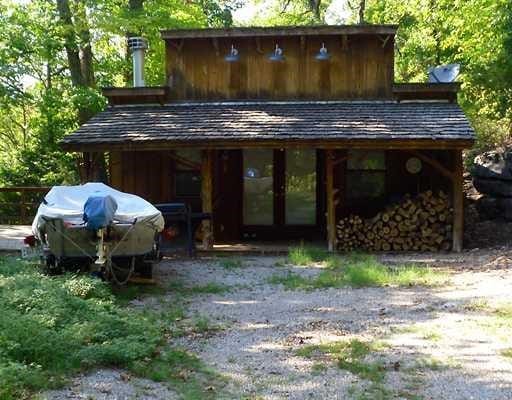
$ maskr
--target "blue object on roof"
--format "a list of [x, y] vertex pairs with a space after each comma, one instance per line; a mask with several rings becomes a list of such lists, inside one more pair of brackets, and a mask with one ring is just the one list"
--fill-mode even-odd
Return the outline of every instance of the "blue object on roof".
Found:
[[117, 208], [117, 204], [114, 198], [109, 195], [96, 195], [94, 196], [90, 196], [85, 203], [84, 208], [84, 214], [83, 218], [86, 223], [87, 228], [94, 231], [107, 226], [112, 223]]

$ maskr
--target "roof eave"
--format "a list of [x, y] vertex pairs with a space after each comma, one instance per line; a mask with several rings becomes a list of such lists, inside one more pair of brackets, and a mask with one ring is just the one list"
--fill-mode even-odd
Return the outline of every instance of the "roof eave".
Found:
[[292, 36], [299, 36], [304, 35], [308, 36], [329, 35], [351, 35], [366, 34], [389, 35], [395, 35], [399, 25], [385, 24], [380, 25], [360, 24], [357, 25], [329, 25], [289, 27], [285, 26], [273, 27], [251, 27], [229, 28], [178, 29], [162, 30], [161, 35], [162, 39], [185, 39], [235, 37]]
[[304, 139], [284, 140], [280, 139], [238, 140], [215, 139], [205, 140], [164, 140], [109, 142], [82, 143], [61, 141], [60, 145], [63, 150], [70, 152], [97, 152], [120, 151], [156, 151], [186, 147], [224, 149], [239, 149], [253, 147], [273, 148], [278, 147], [313, 147], [321, 149], [350, 148], [395, 150], [404, 149], [416, 149], [443, 150], [471, 148], [476, 140], [472, 138], [432, 139], [421, 138], [399, 139], [360, 139], [348, 138], [326, 139]]

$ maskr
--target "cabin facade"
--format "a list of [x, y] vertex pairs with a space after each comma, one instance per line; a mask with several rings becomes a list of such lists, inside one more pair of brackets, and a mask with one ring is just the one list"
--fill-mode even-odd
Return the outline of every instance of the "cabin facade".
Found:
[[62, 141], [63, 148], [82, 154], [81, 168], [83, 181], [96, 179], [100, 160], [107, 159], [109, 184], [120, 190], [137, 194], [154, 203], [186, 202], [195, 210], [212, 213], [212, 220], [203, 222], [203, 242], [207, 248], [216, 243], [250, 240], [270, 241], [292, 239], [325, 240], [330, 250], [339, 248], [336, 223], [350, 214], [370, 218], [403, 198], [428, 191], [445, 193], [449, 198], [451, 214], [446, 220], [451, 249], [461, 251], [463, 226], [462, 150], [473, 145], [474, 133], [455, 99], [459, 84], [394, 84], [394, 44], [396, 25], [345, 26], [180, 30], [162, 31], [166, 47], [166, 82], [160, 87], [106, 88], [103, 93], [109, 100], [108, 107]]

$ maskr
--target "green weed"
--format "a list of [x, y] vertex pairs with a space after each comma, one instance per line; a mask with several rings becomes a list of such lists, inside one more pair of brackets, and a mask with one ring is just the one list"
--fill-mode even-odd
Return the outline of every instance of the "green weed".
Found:
[[509, 348], [504, 350], [500, 353], [504, 356], [508, 358], [512, 358], [512, 348]]
[[146, 359], [138, 361], [133, 364], [132, 369], [137, 375], [156, 381], [170, 383], [172, 387], [180, 393], [183, 399], [192, 400], [213, 399], [217, 397], [220, 389], [224, 386], [225, 382], [223, 378], [205, 366], [199, 358], [183, 349], [175, 348], [170, 348], [158, 354], [153, 360]]
[[292, 247], [289, 249], [288, 258], [288, 263], [295, 265], [308, 265], [316, 262], [320, 262], [325, 260], [329, 256], [329, 252], [325, 249], [317, 247], [311, 246], [305, 246], [301, 245], [303, 246]]
[[440, 284], [446, 280], [445, 274], [427, 267], [422, 267], [411, 265], [398, 266], [392, 267], [384, 265], [371, 256], [359, 254], [355, 254], [345, 258], [330, 256], [325, 259], [326, 268], [313, 278], [307, 278], [292, 272], [282, 275], [277, 274], [270, 277], [269, 283], [276, 284], [281, 284], [288, 289], [296, 289], [311, 290], [325, 288], [349, 286], [356, 287], [381, 286], [406, 286], [419, 285], [430, 286]]
[[170, 291], [180, 295], [187, 296], [199, 294], [221, 294], [226, 292], [232, 289], [228, 286], [219, 284], [211, 282], [204, 285], [190, 286], [185, 286], [182, 282], [178, 281], [174, 281], [169, 284], [168, 288]]
[[484, 311], [489, 309], [489, 304], [487, 300], [485, 299], [476, 299], [464, 305], [464, 310], [467, 311], [475, 312], [480, 311]]
[[162, 341], [164, 330], [160, 325], [152, 323], [145, 314], [132, 310], [125, 310], [118, 306], [109, 285], [91, 277], [70, 275], [55, 277], [44, 276], [33, 265], [11, 258], [0, 258], [0, 399], [18, 399], [33, 391], [58, 386], [71, 373], [103, 365], [130, 367], [135, 361], [151, 356]]
[[425, 358], [421, 358], [417, 359], [414, 365], [413, 369], [419, 369], [424, 370], [426, 369], [434, 371], [438, 371], [446, 369], [450, 367], [444, 362], [443, 361], [436, 358], [430, 357], [423, 357]]
[[326, 371], [328, 367], [323, 363], [314, 363], [311, 368], [312, 373], [316, 375], [320, 374]]
[[[111, 366], [128, 369], [137, 374], [167, 382], [185, 399], [207, 399], [214, 398], [222, 386], [222, 378], [205, 368], [197, 358], [181, 350], [170, 348], [166, 341], [178, 335], [185, 324], [183, 307], [179, 298], [167, 303], [162, 295], [162, 303], [157, 311], [141, 310], [120, 307], [132, 299], [153, 292], [154, 287], [131, 288], [113, 293], [111, 286], [99, 280], [85, 276], [73, 275], [50, 277], [42, 274], [33, 265], [11, 258], [0, 258], [0, 400], [11, 400], [31, 397], [35, 392], [61, 386], [71, 374], [103, 366]], [[198, 288], [181, 289], [183, 293], [204, 292], [219, 292], [220, 288], [215, 286], [202, 286]], [[197, 319], [189, 329], [197, 330], [213, 329], [208, 321]]]
[[243, 267], [243, 263], [241, 259], [237, 258], [227, 258], [219, 260], [219, 264], [220, 266], [226, 269], [236, 269], [241, 268]]
[[375, 382], [380, 382], [384, 379], [385, 369], [382, 363], [377, 361], [367, 361], [366, 359], [372, 352], [376, 351], [380, 348], [378, 344], [369, 342], [365, 342], [355, 339], [347, 341], [340, 341], [331, 343], [316, 345], [311, 345], [305, 346], [297, 351], [297, 355], [308, 358], [312, 358], [316, 355], [328, 355], [335, 361], [337, 366], [341, 369], [346, 370], [362, 378]]
[[158, 296], [163, 295], [167, 292], [164, 287], [157, 285], [148, 285], [132, 284], [128, 284], [123, 286], [118, 286], [112, 287], [112, 291], [118, 304], [124, 306], [128, 305], [133, 300], [142, 298], [148, 296]]

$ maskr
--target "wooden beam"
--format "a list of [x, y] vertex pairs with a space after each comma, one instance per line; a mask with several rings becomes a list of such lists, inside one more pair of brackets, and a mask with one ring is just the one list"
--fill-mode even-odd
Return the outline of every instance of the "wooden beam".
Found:
[[455, 252], [461, 252], [463, 247], [464, 214], [463, 199], [463, 167], [462, 150], [453, 150], [454, 160], [455, 164], [454, 168], [453, 191], [452, 195], [453, 199], [453, 235], [452, 250]]
[[336, 250], [336, 246], [337, 242], [336, 237], [336, 204], [335, 200], [334, 177], [335, 155], [335, 150], [327, 150], [326, 153], [326, 206], [326, 224], [327, 232], [328, 250], [332, 252]]
[[420, 149], [431, 150], [464, 149], [472, 147], [475, 139], [454, 139], [442, 140], [420, 139], [401, 140], [397, 139], [327, 139], [281, 140], [194, 140], [190, 138], [186, 140], [163, 140], [117, 141], [107, 142], [104, 138], [99, 138], [97, 142], [87, 143], [68, 142], [66, 138], [59, 144], [65, 151], [77, 151], [81, 152], [96, 151], [112, 151], [116, 150], [127, 151], [140, 151], [161, 150], [181, 148], [237, 149], [250, 148], [303, 148], [334, 149], [341, 148], [350, 149], [409, 150], [416, 150]]
[[[201, 190], [202, 212], [212, 214], [213, 208], [213, 165], [214, 157], [213, 150], [207, 149], [202, 151], [201, 176]], [[202, 222], [203, 244], [204, 249], [212, 249], [214, 244], [213, 227], [212, 219], [207, 219]]]

